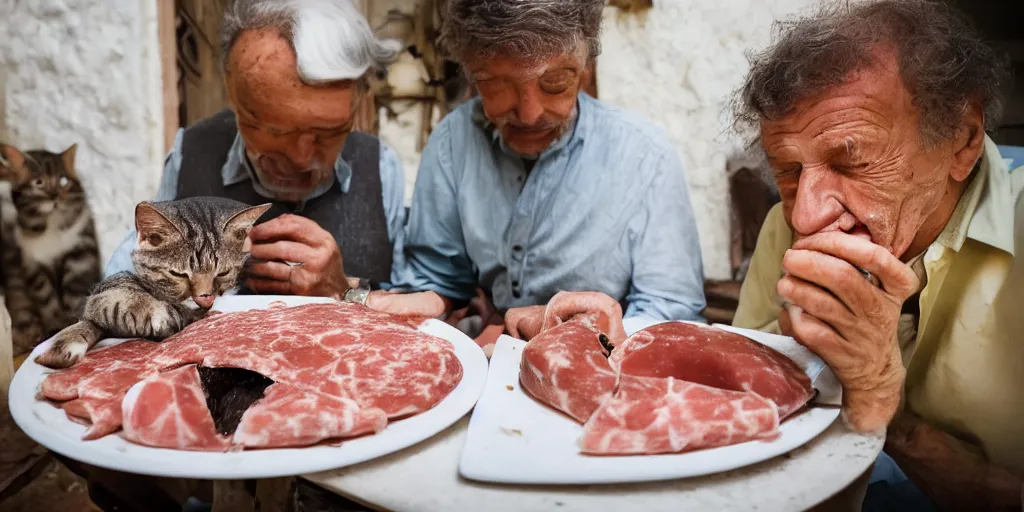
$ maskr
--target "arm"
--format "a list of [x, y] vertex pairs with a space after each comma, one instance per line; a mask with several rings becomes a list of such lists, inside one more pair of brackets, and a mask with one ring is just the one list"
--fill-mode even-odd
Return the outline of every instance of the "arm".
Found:
[[629, 293], [626, 298], [628, 305], [624, 315], [624, 323], [627, 333], [650, 324], [652, 320], [701, 320], [700, 313], [706, 305], [703, 289], [703, 272], [699, 240], [683, 166], [674, 148], [668, 147], [658, 159], [641, 162], [641, 165], [656, 165], [655, 177], [644, 197], [640, 211], [628, 227], [631, 241], [632, 279]]
[[909, 413], [903, 412], [888, 427], [885, 450], [908, 476], [919, 487], [944, 510], [997, 510], [1001, 511], [1022, 510], [1022, 480], [1009, 472], [991, 464], [979, 453], [967, 444], [942, 431], [932, 427]]
[[422, 156], [415, 187], [409, 221], [404, 233], [403, 250], [396, 256], [391, 282], [398, 291], [432, 291], [450, 300], [467, 301], [474, 296], [476, 278], [465, 246], [457, 203], [457, 189], [451, 157], [452, 153], [449, 128], [443, 121], [431, 136]]
[[[182, 156], [181, 148], [184, 129], [179, 129], [175, 137], [172, 149], [165, 159], [163, 172], [160, 184], [153, 201], [166, 201], [175, 200]], [[119, 272], [126, 271], [133, 271], [133, 264], [131, 260], [131, 254], [137, 246], [137, 232], [132, 227], [112, 255], [105, 268], [104, 277], [109, 277]]]
[[792, 241], [792, 232], [785, 223], [781, 202], [769, 211], [761, 228], [747, 274], [742, 285], [738, 306], [733, 322], [733, 326], [779, 334], [778, 319], [781, 309], [781, 303], [777, 296], [776, 285], [783, 275], [782, 264], [783, 255], [790, 248]]
[[382, 187], [383, 204], [388, 228], [389, 242], [399, 250], [404, 229], [405, 219], [405, 177], [401, 160], [394, 150], [382, 142], [380, 146], [380, 176]]

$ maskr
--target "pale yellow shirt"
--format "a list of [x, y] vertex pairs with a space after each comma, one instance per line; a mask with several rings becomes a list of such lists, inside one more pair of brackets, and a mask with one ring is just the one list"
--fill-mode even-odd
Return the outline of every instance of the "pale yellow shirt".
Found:
[[[1024, 253], [1024, 203], [1016, 201], [1024, 185], [1024, 167], [1010, 174], [994, 143], [986, 138], [985, 151], [973, 178], [945, 229], [920, 259], [924, 272], [916, 330], [911, 319], [902, 318], [899, 338], [907, 370], [906, 407], [925, 420], [961, 438], [976, 441], [992, 461], [1024, 477], [1024, 262], [1014, 260], [1015, 251]], [[782, 303], [775, 290], [777, 282], [783, 275], [780, 261], [792, 242], [792, 232], [784, 220], [781, 205], [775, 205], [766, 218], [742, 289], [734, 326], [778, 332], [777, 319]]]

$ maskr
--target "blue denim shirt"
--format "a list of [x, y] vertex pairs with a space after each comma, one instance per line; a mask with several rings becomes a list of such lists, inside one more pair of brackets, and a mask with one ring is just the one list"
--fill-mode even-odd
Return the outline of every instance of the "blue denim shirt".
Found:
[[[382, 142], [380, 148], [380, 169], [384, 210], [388, 226], [389, 240], [395, 248], [396, 254], [400, 254], [405, 217], [404, 194], [404, 174], [400, 160], [396, 153]], [[183, 130], [178, 129], [172, 150], [166, 158], [161, 183], [154, 201], [169, 201], [175, 198], [178, 188], [178, 180], [182, 158], [181, 149]], [[245, 156], [245, 146], [241, 136], [237, 136], [221, 171], [224, 184], [229, 185], [253, 179], [252, 171]], [[132, 271], [131, 253], [137, 246], [137, 232], [132, 228], [111, 257], [105, 268], [105, 275], [109, 276], [122, 271]], [[343, 192], [348, 192], [352, 174], [352, 170], [348, 163], [339, 155], [335, 163], [335, 178], [341, 185]], [[307, 199], [318, 197], [327, 191], [335, 182], [320, 186]], [[254, 189], [261, 195], [272, 199], [271, 194], [255, 183]]]
[[405, 290], [430, 290], [454, 299], [471, 299], [478, 284], [492, 292], [494, 304], [501, 312], [513, 307], [544, 304], [559, 290], [590, 290], [603, 292], [626, 304], [625, 316], [639, 322], [676, 319], [697, 320], [705, 304], [700, 246], [683, 167], [678, 153], [661, 129], [637, 117], [580, 93], [575, 127], [539, 156], [531, 172], [527, 173], [522, 158], [507, 148], [497, 131], [486, 121], [478, 98], [459, 106], [434, 129], [421, 160], [401, 258], [397, 251], [391, 285]]

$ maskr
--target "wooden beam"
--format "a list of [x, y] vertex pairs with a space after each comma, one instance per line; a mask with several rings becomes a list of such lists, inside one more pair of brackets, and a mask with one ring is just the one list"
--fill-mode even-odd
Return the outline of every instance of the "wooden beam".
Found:
[[180, 101], [178, 89], [176, 25], [175, 0], [158, 0], [158, 41], [160, 52], [162, 79], [162, 89], [164, 133], [164, 152], [167, 153], [171, 150], [176, 132], [180, 125], [179, 114]]

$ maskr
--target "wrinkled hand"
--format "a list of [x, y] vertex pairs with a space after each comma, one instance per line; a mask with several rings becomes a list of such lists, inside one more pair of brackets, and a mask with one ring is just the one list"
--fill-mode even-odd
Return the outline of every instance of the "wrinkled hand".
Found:
[[[273, 294], [330, 297], [340, 300], [349, 289], [349, 283], [343, 271], [342, 253], [332, 235], [310, 219], [294, 215], [286, 214], [254, 227], [249, 236], [252, 243], [251, 257], [258, 262], [251, 266], [251, 277], [246, 284], [254, 291], [263, 294]], [[285, 261], [303, 265], [291, 267]]]
[[[894, 416], [899, 406], [905, 373], [897, 339], [897, 326], [903, 302], [916, 291], [919, 281], [914, 272], [885, 249], [864, 239], [841, 232], [827, 232], [798, 240], [783, 258], [783, 268], [788, 274], [777, 283], [777, 291], [788, 303], [779, 318], [780, 329], [821, 357], [832, 369], [843, 386], [844, 418], [858, 432], [871, 432], [883, 429]], [[873, 286], [853, 265], [867, 270], [881, 281], [880, 287]]]
[[626, 337], [622, 322], [622, 312], [620, 304], [614, 299], [604, 293], [587, 291], [583, 292], [563, 292], [558, 293], [544, 306], [531, 306], [511, 309], [506, 313], [505, 320], [506, 328], [512, 336], [527, 340], [546, 330], [579, 316], [590, 316], [597, 329], [606, 335], [613, 346], [621, 343]]
[[509, 335], [515, 338], [528, 341], [540, 333], [543, 329], [546, 306], [541, 306], [528, 306], [510, 309], [506, 312], [504, 320], [505, 328]]
[[967, 447], [963, 442], [907, 413], [901, 413], [889, 426], [884, 450], [917, 485], [944, 510], [1021, 510], [1021, 480], [1005, 470], [989, 463], [983, 456]]

